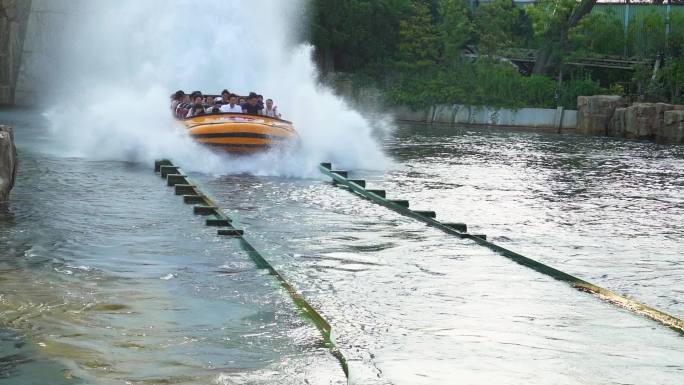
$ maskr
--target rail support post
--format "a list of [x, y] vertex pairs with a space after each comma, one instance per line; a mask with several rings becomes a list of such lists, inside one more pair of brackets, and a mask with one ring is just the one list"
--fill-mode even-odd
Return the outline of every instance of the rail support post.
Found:
[[171, 165], [162, 165], [160, 168], [160, 174], [162, 178], [166, 178], [169, 174], [178, 174], [179, 170], [179, 167]]
[[155, 172], [160, 172], [161, 166], [168, 166], [172, 165], [172, 162], [170, 160], [166, 159], [155, 160]]

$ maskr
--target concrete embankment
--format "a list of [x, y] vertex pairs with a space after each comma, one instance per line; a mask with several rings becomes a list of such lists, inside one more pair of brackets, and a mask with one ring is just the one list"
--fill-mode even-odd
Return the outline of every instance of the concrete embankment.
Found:
[[578, 117], [577, 132], [592, 135], [602, 135], [628, 139], [649, 140], [654, 140], [659, 143], [684, 144], [684, 105], [674, 105], [662, 103], [637, 103], [630, 105], [621, 96], [607, 95], [598, 95], [596, 96], [579, 96], [578, 101]]
[[396, 120], [432, 124], [502, 126], [507, 127], [527, 127], [549, 129], [575, 129], [577, 124], [577, 111], [573, 110], [532, 108], [513, 109], [463, 105], [453, 104], [455, 105], [436, 105], [426, 109], [413, 110], [407, 107], [396, 107], [391, 110]]
[[17, 156], [12, 128], [8, 126], [0, 125], [0, 202], [4, 201], [8, 198], [9, 193], [13, 186], [17, 170]]
[[23, 43], [31, 1], [29, 0], [2, 0], [0, 3], [0, 105], [4, 105], [13, 104], [14, 99], [15, 87], [18, 77], [23, 49]]

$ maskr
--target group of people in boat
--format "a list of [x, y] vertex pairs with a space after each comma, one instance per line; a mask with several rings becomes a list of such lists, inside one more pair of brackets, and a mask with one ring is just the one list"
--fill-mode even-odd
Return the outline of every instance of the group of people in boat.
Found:
[[220, 96], [210, 95], [203, 95], [199, 90], [188, 94], [180, 90], [171, 95], [171, 111], [177, 118], [182, 119], [209, 114], [230, 113], [236, 113], [256, 115], [261, 115], [274, 118], [282, 118], [271, 98], [264, 101], [264, 97], [251, 91], [247, 97], [239, 96], [226, 90], [222, 91]]

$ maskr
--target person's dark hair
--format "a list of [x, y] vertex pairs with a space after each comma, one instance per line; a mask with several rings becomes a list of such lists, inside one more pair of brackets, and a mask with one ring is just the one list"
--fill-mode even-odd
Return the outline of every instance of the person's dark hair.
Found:
[[220, 109], [217, 107], [213, 107], [211, 111], [212, 114], [218, 114], [220, 113]]
[[232, 93], [229, 95], [229, 98], [233, 98], [233, 97], [237, 98], [238, 96], [236, 94]]
[[266, 99], [267, 103], [269, 101], [273, 102], [273, 100], [269, 98], [270, 99]]
[[221, 93], [221, 95], [227, 94], [231, 95], [231, 93], [226, 89], [224, 89]]
[[180, 90], [179, 90], [174, 93], [174, 99], [180, 101], [185, 95], [184, 91]]
[[262, 99], [264, 98], [263, 95], [257, 95], [257, 98]]
[[259, 97], [258, 96], [255, 92], [250, 92], [248, 96], [248, 99], [255, 98]]

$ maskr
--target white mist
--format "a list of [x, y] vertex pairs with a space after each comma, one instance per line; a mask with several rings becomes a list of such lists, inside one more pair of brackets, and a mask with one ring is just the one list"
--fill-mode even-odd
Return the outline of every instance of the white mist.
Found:
[[[242, 1], [80, 0], [66, 30], [61, 55], [55, 64], [58, 75], [48, 87], [51, 95], [47, 115], [64, 151], [70, 155], [109, 160], [144, 161], [165, 157], [171, 158], [188, 170], [217, 174], [246, 172], [264, 175], [313, 176], [320, 161], [331, 161], [343, 167], [375, 169], [389, 164], [372, 135], [372, 130], [367, 120], [327, 89], [316, 84], [316, 70], [311, 59], [311, 47], [294, 43], [295, 27], [303, 25], [304, 1], [260, 0]], [[293, 121], [302, 141], [301, 146], [294, 151], [245, 157], [219, 155], [193, 143], [185, 134], [180, 124], [171, 119], [169, 95], [177, 89], [218, 93], [225, 88], [242, 95], [254, 91], [274, 100], [284, 118]]]

